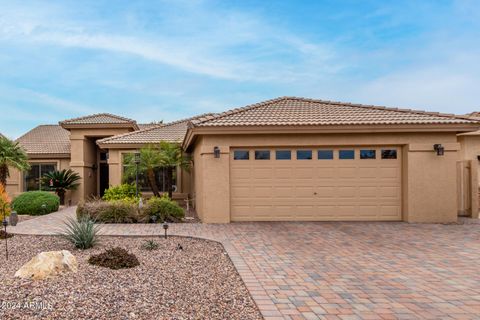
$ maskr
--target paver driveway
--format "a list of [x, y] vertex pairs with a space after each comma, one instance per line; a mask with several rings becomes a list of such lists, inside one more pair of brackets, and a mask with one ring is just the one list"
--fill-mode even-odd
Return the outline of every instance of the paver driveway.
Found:
[[[418, 225], [402, 223], [303, 223], [234, 223], [225, 225], [186, 224], [172, 225], [169, 231], [173, 234], [197, 236], [218, 240], [223, 243], [265, 318], [308, 319], [480, 319], [480, 224], [458, 225]], [[107, 235], [159, 235], [164, 233], [160, 225], [106, 225], [102, 232]], [[46, 220], [34, 219], [20, 224], [11, 230], [22, 233], [50, 233], [55, 219]]]

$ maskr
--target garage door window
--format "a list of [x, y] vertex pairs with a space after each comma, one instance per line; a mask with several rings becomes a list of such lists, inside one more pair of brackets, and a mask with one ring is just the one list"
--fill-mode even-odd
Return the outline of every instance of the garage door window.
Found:
[[234, 151], [234, 160], [249, 160], [249, 151], [241, 150], [238, 150]]
[[376, 159], [376, 150], [360, 150], [360, 159]]
[[382, 149], [381, 155], [382, 159], [397, 159], [397, 150], [393, 149], [384, 149], [383, 151]]
[[276, 160], [291, 160], [291, 151], [289, 150], [277, 150], [276, 153]]
[[270, 151], [268, 150], [256, 150], [255, 153], [255, 160], [270, 160]]
[[339, 159], [343, 160], [354, 159], [355, 159], [355, 151], [353, 150], [339, 150]]
[[333, 150], [319, 150], [318, 153], [318, 159], [321, 160], [332, 160], [333, 158]]
[[310, 150], [297, 150], [297, 160], [311, 160], [312, 158], [312, 151]]

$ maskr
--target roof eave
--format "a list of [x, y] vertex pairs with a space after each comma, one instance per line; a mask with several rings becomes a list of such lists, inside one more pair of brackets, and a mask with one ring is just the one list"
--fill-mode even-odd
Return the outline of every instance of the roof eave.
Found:
[[27, 153], [29, 159], [69, 159], [71, 158], [71, 154], [69, 153]]
[[102, 123], [94, 124], [75, 124], [61, 123], [60, 121], [60, 126], [65, 129], [67, 130], [72, 129], [104, 129], [127, 128], [131, 128], [135, 130], [135, 131], [140, 130], [137, 124], [135, 123], [126, 123], [118, 124], [108, 123], [100, 124]]
[[327, 134], [342, 133], [380, 133], [435, 132], [470, 132], [480, 130], [480, 123], [464, 123], [462, 124], [408, 124], [402, 125], [398, 124], [394, 125], [324, 125], [320, 126], [304, 125], [303, 126], [295, 125], [250, 126], [200, 126], [189, 128], [182, 144], [183, 150], [188, 150], [198, 135], [229, 134], [279, 134], [292, 133], [296, 134], [303, 133], [323, 133]]

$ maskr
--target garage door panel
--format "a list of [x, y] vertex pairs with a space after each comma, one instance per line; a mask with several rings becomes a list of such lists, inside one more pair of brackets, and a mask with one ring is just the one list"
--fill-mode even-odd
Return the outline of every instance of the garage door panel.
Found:
[[296, 186], [295, 189], [295, 196], [299, 198], [312, 198], [314, 192], [314, 188], [311, 186]]
[[296, 167], [298, 168], [294, 168], [294, 179], [306, 179], [311, 180], [312, 178], [313, 167]]
[[290, 186], [274, 186], [274, 196], [277, 198], [293, 198], [294, 196], [294, 188]]
[[[271, 149], [272, 160], [257, 160], [253, 159], [240, 161], [231, 160], [231, 217], [233, 221], [318, 220], [401, 220], [401, 150], [397, 148], [398, 159], [380, 159], [381, 148], [376, 148], [377, 159], [358, 159], [360, 147], [355, 149], [355, 159], [341, 160], [337, 157], [339, 148], [334, 148], [334, 159], [317, 159], [316, 150], [312, 150], [313, 160], [296, 160], [294, 157], [296, 149], [292, 149], [292, 160], [278, 160], [274, 159], [275, 149]], [[313, 149], [306, 147], [302, 149]]]
[[378, 190], [376, 186], [362, 186], [358, 187], [358, 196], [362, 198], [376, 198], [378, 194]]
[[232, 199], [236, 199], [243, 198], [249, 199], [251, 196], [250, 187], [248, 186], [242, 187], [244, 186], [233, 186], [232, 185], [231, 190]]

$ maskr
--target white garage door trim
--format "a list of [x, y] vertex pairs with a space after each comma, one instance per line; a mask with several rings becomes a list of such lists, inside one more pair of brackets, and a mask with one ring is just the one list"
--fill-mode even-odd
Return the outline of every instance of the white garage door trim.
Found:
[[[230, 155], [230, 177], [231, 221], [401, 221], [402, 219], [402, 161], [401, 146], [384, 146], [338, 147], [315, 148], [310, 147], [284, 148], [254, 147], [232, 149]], [[235, 152], [242, 157], [241, 151], [248, 151], [249, 160], [234, 160]], [[277, 151], [286, 151], [278, 154], [287, 158], [289, 150], [292, 159], [276, 160]], [[300, 156], [306, 157], [305, 161], [297, 158], [297, 151]], [[396, 158], [392, 159], [394, 152], [386, 150], [395, 150]], [[260, 160], [267, 157], [268, 154], [270, 159]], [[308, 159], [309, 151], [312, 159]], [[349, 159], [352, 155], [352, 150], [354, 159]]]

